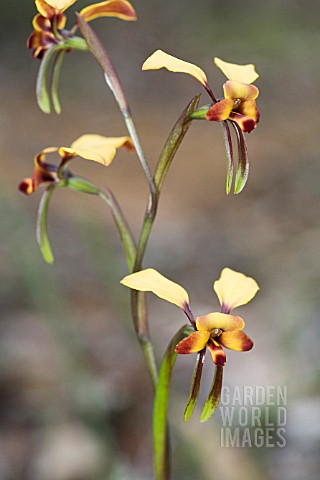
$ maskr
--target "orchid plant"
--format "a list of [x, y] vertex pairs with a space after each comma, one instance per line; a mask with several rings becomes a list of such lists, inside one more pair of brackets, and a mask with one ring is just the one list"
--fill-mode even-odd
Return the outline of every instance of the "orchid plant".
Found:
[[[76, 23], [67, 30], [65, 12], [77, 0], [34, 0], [38, 11], [33, 20], [33, 30], [26, 45], [33, 50], [33, 56], [41, 61], [37, 82], [36, 92], [39, 106], [44, 113], [51, 113], [51, 104], [56, 112], [60, 114], [61, 108], [57, 92], [59, 75], [64, 55], [74, 50], [91, 53], [97, 60], [103, 71], [105, 79], [117, 102], [128, 130], [128, 136], [109, 137], [93, 134], [82, 135], [69, 146], [47, 147], [35, 156], [32, 175], [21, 182], [19, 188], [26, 195], [34, 194], [41, 186], [45, 188], [39, 207], [37, 225], [37, 238], [44, 260], [53, 264], [54, 258], [47, 233], [47, 217], [52, 192], [62, 187], [100, 197], [111, 210], [120, 237], [130, 274], [120, 282], [131, 289], [132, 320], [136, 335], [140, 344], [155, 393], [153, 423], [155, 479], [166, 480], [170, 475], [167, 411], [168, 405], [170, 378], [177, 354], [187, 354], [196, 353], [197, 357], [184, 419], [188, 420], [193, 412], [198, 398], [205, 353], [209, 352], [215, 368], [214, 380], [200, 417], [200, 421], [206, 421], [211, 417], [219, 403], [223, 373], [226, 362], [225, 348], [240, 351], [250, 351], [254, 342], [243, 332], [244, 322], [242, 318], [231, 313], [233, 309], [249, 302], [260, 289], [255, 280], [229, 268], [223, 269], [220, 279], [213, 284], [220, 303], [221, 311], [194, 317], [190, 307], [188, 294], [184, 288], [168, 279], [152, 268], [143, 269], [144, 256], [156, 214], [163, 183], [177, 151], [193, 120], [221, 122], [227, 157], [227, 172], [226, 193], [230, 194], [233, 176], [234, 160], [232, 137], [229, 126], [234, 129], [238, 146], [238, 162], [235, 179], [234, 191], [237, 195], [245, 186], [248, 176], [248, 158], [245, 134], [255, 129], [259, 121], [259, 112], [255, 102], [260, 91], [252, 84], [258, 77], [253, 65], [237, 65], [215, 58], [214, 63], [228, 79], [223, 86], [224, 97], [217, 99], [208, 83], [206, 74], [197, 66], [158, 50], [143, 63], [142, 70], [154, 70], [162, 68], [191, 75], [204, 87], [210, 98], [210, 104], [198, 107], [200, 95], [196, 95], [187, 105], [174, 125], [163, 147], [155, 170], [152, 174], [140, 143], [125, 93], [110, 57], [89, 23], [96, 18], [110, 16], [129, 21], [137, 20], [135, 10], [127, 0], [110, 0], [90, 5], [75, 14]], [[136, 154], [146, 178], [150, 193], [139, 238], [134, 238], [128, 222], [115, 197], [109, 188], [102, 190], [89, 180], [73, 174], [69, 167], [76, 157], [95, 162], [105, 167], [111, 164], [119, 147]], [[145, 292], [150, 292], [180, 308], [190, 323], [181, 327], [170, 341], [159, 370], [153, 352], [153, 343], [150, 337]], [[46, 160], [50, 156], [58, 156], [58, 162]], [[82, 37], [76, 35], [78, 29]]]

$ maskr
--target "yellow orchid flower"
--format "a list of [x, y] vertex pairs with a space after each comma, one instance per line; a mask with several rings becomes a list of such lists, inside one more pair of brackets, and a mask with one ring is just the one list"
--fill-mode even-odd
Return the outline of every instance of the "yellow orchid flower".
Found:
[[[94, 161], [103, 165], [107, 166], [111, 164], [118, 148], [122, 147], [130, 151], [134, 149], [132, 141], [129, 137], [104, 137], [100, 135], [92, 134], [88, 134], [80, 137], [70, 145], [72, 147], [48, 147], [42, 150], [34, 159], [35, 166], [31, 178], [26, 178], [19, 184], [19, 190], [27, 195], [32, 194], [39, 186], [44, 185], [56, 184], [64, 180], [64, 178], [61, 173], [72, 159], [77, 156], [87, 160]], [[61, 159], [59, 166], [48, 163], [46, 160], [47, 154], [58, 152]]]
[[[33, 18], [33, 26], [34, 30], [27, 41], [28, 48], [34, 49], [33, 56], [41, 60], [48, 50], [52, 45], [61, 43], [65, 39], [71, 36], [73, 31], [68, 31], [64, 29], [66, 24], [66, 17], [63, 12], [77, 1], [75, 0], [35, 0], [36, 7], [39, 13]], [[134, 9], [128, 0], [110, 0], [90, 5], [80, 11], [80, 15], [88, 22], [99, 17], [112, 16], [123, 20], [132, 21], [136, 20], [136, 14]]]
[[243, 331], [245, 324], [243, 318], [230, 314], [233, 309], [249, 302], [255, 295], [260, 288], [255, 280], [231, 269], [226, 268], [221, 271], [220, 279], [215, 282], [213, 287], [221, 304], [221, 311], [194, 318], [190, 308], [188, 294], [184, 288], [168, 279], [153, 269], [148, 269], [129, 275], [122, 279], [120, 283], [130, 288], [141, 291], [150, 291], [161, 298], [176, 305], [184, 311], [195, 331], [177, 344], [175, 351], [179, 354], [188, 354], [201, 351], [207, 347], [215, 364], [223, 366], [226, 362], [226, 356], [222, 347], [239, 351], [247, 351], [252, 349], [254, 343]]
[[[220, 122], [225, 120], [229, 120], [237, 123], [243, 132], [251, 132], [256, 126], [259, 121], [259, 112], [256, 105], [256, 99], [260, 93], [256, 86], [250, 85], [260, 76], [256, 73], [253, 64], [245, 65], [238, 65], [226, 62], [218, 58], [214, 58], [214, 63], [226, 76], [229, 80], [223, 85], [224, 95], [224, 99], [215, 102], [213, 106], [206, 112], [206, 120]], [[173, 72], [185, 73], [192, 76], [201, 83], [215, 101], [215, 99], [208, 84], [206, 74], [197, 66], [179, 59], [160, 50], [157, 50], [143, 63], [142, 70], [152, 70], [165, 68]]]

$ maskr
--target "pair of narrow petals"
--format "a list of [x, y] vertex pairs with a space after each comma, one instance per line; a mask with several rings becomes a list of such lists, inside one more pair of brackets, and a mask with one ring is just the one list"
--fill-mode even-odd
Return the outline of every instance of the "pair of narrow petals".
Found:
[[[225, 99], [218, 102], [212, 106], [206, 114], [206, 120], [211, 121], [220, 122], [226, 120], [231, 120], [237, 123], [240, 127], [243, 132], [249, 133], [256, 128], [257, 121], [250, 116], [245, 115], [238, 112], [233, 109], [238, 107], [234, 104], [237, 102], [232, 99]], [[255, 117], [258, 117], [258, 113], [255, 112]]]
[[206, 119], [209, 121], [215, 121], [220, 122], [228, 119], [237, 123], [243, 132], [249, 133], [256, 128], [260, 115], [255, 100], [248, 100], [242, 101], [238, 98], [226, 98], [213, 105], [206, 114]]
[[180, 342], [176, 347], [175, 351], [179, 354], [186, 354], [195, 353], [200, 351], [207, 346], [211, 355], [213, 362], [217, 365], [225, 365], [226, 361], [226, 356], [222, 347], [238, 351], [248, 351], [252, 349], [253, 343], [251, 339], [241, 330], [236, 330], [232, 331], [221, 333], [219, 337], [211, 338], [211, 332], [205, 331], [197, 331], [191, 334]]

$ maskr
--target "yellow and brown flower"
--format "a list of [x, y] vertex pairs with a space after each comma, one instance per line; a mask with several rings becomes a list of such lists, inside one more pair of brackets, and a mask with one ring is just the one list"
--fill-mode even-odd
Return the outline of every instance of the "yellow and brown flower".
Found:
[[[34, 17], [32, 22], [34, 30], [31, 34], [27, 42], [28, 48], [34, 49], [33, 56], [37, 58], [42, 59], [46, 52], [52, 45], [60, 43], [74, 32], [65, 30], [66, 18], [64, 11], [77, 1], [75, 0], [35, 0], [36, 7], [39, 13]], [[98, 17], [111, 16], [119, 18], [123, 20], [132, 21], [136, 20], [136, 14], [131, 4], [126, 0], [110, 0], [90, 5], [80, 11], [80, 15], [88, 22]]]
[[[224, 99], [215, 102], [207, 112], [205, 118], [209, 121], [214, 121], [221, 122], [225, 120], [229, 120], [237, 123], [243, 132], [251, 132], [256, 126], [259, 121], [259, 112], [256, 103], [256, 99], [260, 93], [256, 86], [250, 85], [260, 76], [256, 73], [253, 65], [239, 65], [225, 62], [218, 58], [214, 58], [215, 65], [227, 76], [228, 80], [223, 86], [224, 94]], [[151, 70], [165, 68], [172, 72], [185, 73], [192, 76], [198, 80], [210, 94], [211, 98], [215, 99], [208, 84], [206, 75], [200, 67], [177, 58], [158, 49], [143, 63], [142, 70]]]
[[[64, 174], [69, 175], [70, 173], [66, 171], [66, 167], [73, 158], [77, 156], [87, 160], [94, 161], [108, 167], [112, 162], [118, 148], [122, 147], [130, 151], [134, 149], [132, 141], [129, 137], [106, 137], [94, 134], [88, 134], [80, 137], [72, 143], [70, 147], [48, 147], [42, 150], [39, 154], [35, 156], [34, 161], [35, 166], [31, 177], [23, 180], [19, 186], [19, 190], [24, 194], [29, 195], [36, 191], [39, 186], [57, 184], [65, 180]], [[49, 164], [46, 159], [47, 154], [58, 152], [61, 162], [57, 165]]]
[[215, 364], [223, 366], [226, 362], [226, 356], [222, 347], [238, 351], [248, 351], [252, 349], [254, 343], [243, 331], [245, 324], [243, 319], [230, 313], [235, 308], [249, 302], [260, 289], [255, 280], [231, 269], [226, 268], [222, 270], [220, 279], [214, 283], [214, 289], [219, 299], [221, 306], [221, 311], [194, 318], [190, 308], [188, 294], [183, 287], [171, 281], [153, 269], [147, 269], [127, 276], [120, 282], [130, 288], [141, 291], [151, 291], [159, 297], [180, 307], [189, 319], [195, 331], [178, 343], [175, 350], [179, 354], [188, 354], [202, 351], [207, 347]]

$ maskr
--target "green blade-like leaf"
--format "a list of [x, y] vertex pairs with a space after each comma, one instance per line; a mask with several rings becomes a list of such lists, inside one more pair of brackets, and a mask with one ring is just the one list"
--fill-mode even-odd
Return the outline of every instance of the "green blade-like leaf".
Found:
[[154, 176], [154, 180], [158, 193], [160, 191], [166, 174], [181, 143], [191, 124], [191, 120], [190, 118], [192, 114], [197, 107], [200, 99], [200, 95], [196, 95], [189, 103], [183, 111], [171, 131], [160, 155]]
[[48, 236], [47, 225], [47, 219], [49, 203], [53, 192], [56, 186], [52, 185], [44, 192], [40, 201], [38, 212], [37, 222], [36, 229], [36, 237], [43, 257], [46, 262], [50, 264], [54, 263], [54, 258], [50, 244]]
[[223, 367], [217, 364], [216, 368], [215, 375], [211, 391], [210, 392], [204, 405], [200, 418], [200, 422], [205, 422], [210, 419], [219, 404], [221, 392], [223, 376]]
[[175, 352], [175, 348], [181, 339], [185, 337], [185, 332], [187, 325], [184, 325], [174, 336], [168, 346], [161, 364], [158, 381], [155, 394], [153, 413], [153, 432], [154, 456], [155, 480], [162, 480], [168, 478], [168, 467], [169, 469], [167, 450], [168, 445], [167, 414], [169, 398], [169, 392], [171, 376], [177, 355]]
[[233, 176], [234, 163], [233, 152], [232, 140], [229, 126], [227, 122], [228, 121], [222, 121], [221, 126], [223, 131], [223, 135], [225, 144], [226, 151], [227, 165], [226, 191], [227, 194], [230, 194]]
[[61, 107], [58, 94], [58, 85], [63, 61], [66, 51], [62, 50], [57, 53], [57, 54], [54, 60], [53, 71], [52, 69], [51, 91], [51, 96], [54, 109], [57, 114], [61, 114]]
[[240, 193], [243, 189], [247, 181], [249, 172], [249, 165], [247, 145], [243, 132], [237, 124], [233, 123], [232, 124], [235, 130], [237, 136], [238, 148], [238, 161], [234, 189], [234, 193], [236, 194]]
[[196, 362], [193, 374], [188, 401], [185, 411], [184, 416], [184, 421], [188, 421], [191, 416], [193, 412], [198, 398], [200, 387], [202, 373], [205, 355], [206, 349], [204, 349], [198, 353]]

